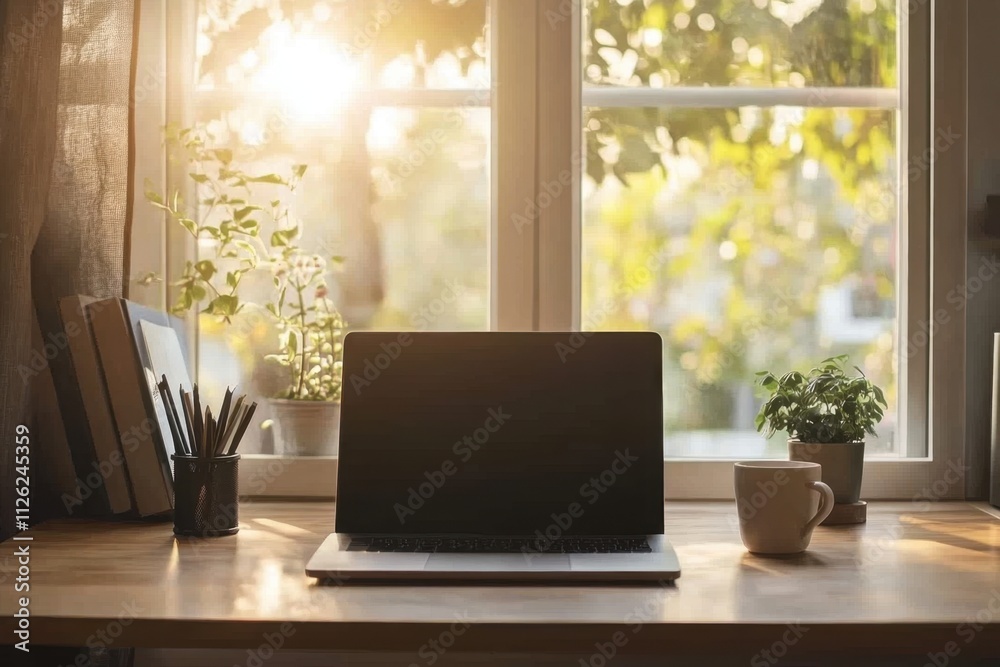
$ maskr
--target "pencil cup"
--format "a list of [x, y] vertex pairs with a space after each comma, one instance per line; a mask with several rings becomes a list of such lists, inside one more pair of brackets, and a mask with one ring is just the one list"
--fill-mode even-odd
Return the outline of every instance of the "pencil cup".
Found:
[[235, 534], [239, 530], [238, 463], [241, 455], [235, 454], [207, 459], [194, 456], [173, 454], [172, 459], [174, 463], [174, 533], [178, 535], [197, 536], [219, 536]]

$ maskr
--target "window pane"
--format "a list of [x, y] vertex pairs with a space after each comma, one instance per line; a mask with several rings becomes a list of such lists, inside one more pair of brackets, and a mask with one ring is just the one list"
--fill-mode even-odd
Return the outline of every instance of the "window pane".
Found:
[[835, 86], [894, 87], [896, 83], [896, 0], [590, 0], [586, 5], [584, 79], [586, 83], [625, 86]]
[[766, 442], [753, 429], [753, 419], [761, 401], [752, 384], [756, 370], [807, 369], [827, 356], [845, 353], [886, 391], [891, 405], [875, 439], [869, 439], [868, 454], [898, 454], [894, 352], [896, 345], [897, 200], [896, 112], [879, 110], [776, 108], [722, 109], [588, 109], [585, 115], [588, 166], [583, 188], [582, 323], [584, 329], [651, 329], [663, 334], [665, 364], [665, 442], [668, 457], [784, 457], [787, 449], [781, 436]]
[[363, 87], [409, 88], [453, 88], [489, 85], [490, 72], [486, 62], [487, 0], [283, 0], [279, 3], [262, 0], [200, 0], [197, 42], [197, 87], [202, 90], [223, 90], [236, 87], [252, 92], [280, 94], [294, 102], [325, 101], [335, 93], [343, 97]]
[[487, 329], [489, 308], [488, 257], [490, 109], [486, 108], [422, 109], [376, 108], [368, 138], [377, 196], [371, 211], [384, 237], [383, 259], [386, 293], [382, 304], [368, 324], [369, 328], [457, 331]]
[[[279, 11], [271, 3], [201, 0], [195, 122], [206, 131], [211, 146], [230, 150], [234, 166], [253, 175], [289, 174], [301, 163], [309, 166], [293, 194], [281, 184], [254, 183], [247, 202], [268, 209], [273, 199], [288, 200], [303, 251], [328, 260], [327, 296], [347, 321], [347, 329], [466, 330], [487, 328], [489, 307], [488, 257], [490, 112], [483, 95], [460, 93], [450, 107], [417, 106], [406, 92], [421, 88], [489, 90], [485, 45], [485, 0], [385, 2], [283, 2]], [[275, 352], [280, 332], [267, 312], [250, 306], [227, 323], [207, 313], [199, 316], [199, 380], [203, 397], [218, 405], [227, 386], [237, 383], [259, 403], [256, 423], [272, 418], [266, 398], [280, 393], [288, 383], [288, 369], [264, 357]], [[261, 304], [274, 299], [273, 271], [247, 273], [239, 289], [241, 301]], [[203, 204], [197, 213], [200, 224], [221, 225], [220, 212], [203, 203], [212, 196], [205, 183], [193, 192]], [[272, 429], [250, 429], [261, 436], [240, 448], [247, 453], [275, 451]], [[199, 242], [198, 258], [218, 261], [221, 273], [232, 269], [210, 241]], [[262, 235], [268, 221], [262, 214]]]

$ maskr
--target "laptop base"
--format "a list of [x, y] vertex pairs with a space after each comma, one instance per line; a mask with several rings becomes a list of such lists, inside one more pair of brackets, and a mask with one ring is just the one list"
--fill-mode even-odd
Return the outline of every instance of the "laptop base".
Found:
[[329, 583], [384, 581], [439, 581], [477, 583], [489, 581], [516, 582], [668, 582], [680, 577], [680, 568], [675, 552], [663, 535], [649, 535], [647, 539], [652, 550], [648, 553], [578, 553], [564, 554], [542, 553], [467, 553], [373, 552], [349, 550], [352, 535], [335, 533], [328, 536], [307, 564], [306, 574]]

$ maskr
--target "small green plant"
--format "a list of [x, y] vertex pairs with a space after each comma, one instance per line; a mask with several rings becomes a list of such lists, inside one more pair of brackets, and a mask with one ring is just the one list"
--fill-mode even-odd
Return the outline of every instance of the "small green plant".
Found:
[[[340, 401], [342, 385], [342, 336], [345, 323], [327, 294], [327, 259], [303, 251], [299, 245], [302, 229], [280, 197], [263, 202], [254, 201], [254, 188], [262, 184], [292, 194], [308, 168], [304, 165], [293, 165], [289, 174], [250, 174], [234, 164], [232, 150], [210, 147], [211, 136], [202, 128], [177, 129], [168, 127], [166, 134], [168, 149], [182, 153], [190, 168], [189, 176], [198, 186], [202, 216], [187, 213], [178, 192], [168, 199], [154, 191], [147, 180], [145, 198], [154, 206], [164, 211], [195, 238], [200, 247], [211, 246], [212, 257], [187, 262], [181, 277], [172, 284], [179, 288], [178, 299], [171, 311], [180, 315], [202, 304], [202, 312], [228, 323], [246, 308], [265, 311], [274, 319], [278, 330], [277, 353], [265, 356], [288, 368], [289, 384], [277, 397], [301, 400]], [[258, 304], [240, 298], [240, 288], [248, 273], [269, 270], [274, 288], [272, 297]]]
[[755, 427], [769, 438], [779, 431], [786, 432], [791, 438], [808, 443], [847, 443], [863, 441], [866, 434], [876, 436], [874, 428], [882, 419], [887, 404], [882, 390], [874, 384], [856, 367], [859, 375], [853, 376], [844, 372], [849, 357], [843, 355], [827, 359], [804, 375], [795, 370], [778, 377], [767, 370], [757, 373], [759, 385], [771, 393], [755, 419]]

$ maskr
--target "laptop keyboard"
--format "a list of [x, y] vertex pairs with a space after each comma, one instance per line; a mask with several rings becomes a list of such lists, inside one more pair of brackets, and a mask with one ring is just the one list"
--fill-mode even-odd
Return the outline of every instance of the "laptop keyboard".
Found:
[[375, 537], [353, 539], [347, 550], [374, 552], [447, 553], [553, 553], [560, 554], [583, 553], [648, 553], [652, 550], [644, 537], [571, 537], [548, 540], [532, 537], [516, 538], [469, 537]]

